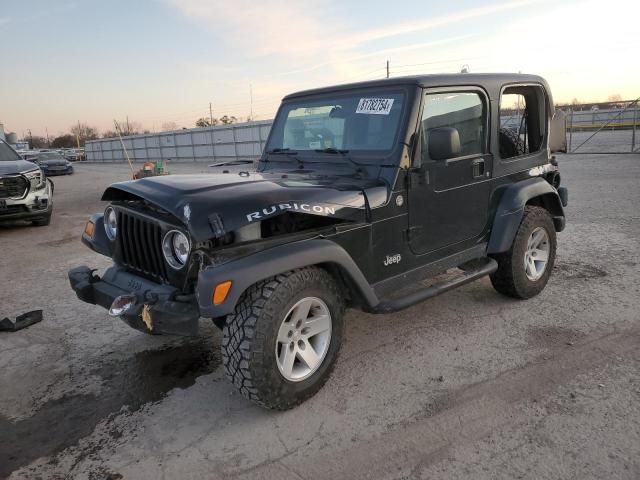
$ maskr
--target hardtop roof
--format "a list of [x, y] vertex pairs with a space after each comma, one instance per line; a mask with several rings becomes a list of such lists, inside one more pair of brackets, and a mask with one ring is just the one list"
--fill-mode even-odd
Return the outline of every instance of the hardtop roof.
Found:
[[505, 85], [515, 83], [527, 83], [542, 84], [550, 97], [550, 92], [546, 81], [541, 77], [536, 75], [513, 73], [457, 73], [455, 74], [433, 74], [397, 77], [353, 83], [330, 86], [300, 91], [285, 96], [283, 100], [287, 100], [300, 97], [362, 88], [412, 85], [418, 87], [431, 88], [451, 86], [476, 86], [484, 88], [489, 94], [491, 99], [497, 97], [501, 88]]

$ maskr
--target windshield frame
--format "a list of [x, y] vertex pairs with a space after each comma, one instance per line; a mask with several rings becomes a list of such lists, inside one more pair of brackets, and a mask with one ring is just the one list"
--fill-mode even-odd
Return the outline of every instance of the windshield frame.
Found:
[[[360, 164], [368, 166], [398, 165], [400, 154], [405, 143], [408, 126], [408, 117], [413, 109], [413, 104], [415, 100], [415, 87], [401, 84], [391, 84], [338, 89], [305, 95], [287, 97], [282, 101], [274, 120], [259, 162], [286, 161], [294, 162], [298, 159], [311, 163], [346, 163], [342, 156], [313, 149], [305, 150], [298, 150], [292, 149], [289, 155], [281, 155], [277, 153], [268, 153], [273, 148], [277, 149], [281, 146], [272, 144], [276, 135], [282, 135], [282, 131], [290, 106], [325, 99], [334, 99], [342, 97], [381, 97], [387, 94], [401, 94], [403, 104], [398, 120], [398, 124], [391, 148], [387, 150], [368, 150], [346, 149], [346, 154]], [[282, 127], [278, 123], [282, 121]]]

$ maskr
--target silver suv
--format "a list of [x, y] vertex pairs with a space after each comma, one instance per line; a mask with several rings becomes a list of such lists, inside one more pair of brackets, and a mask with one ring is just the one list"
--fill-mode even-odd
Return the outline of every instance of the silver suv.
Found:
[[24, 160], [4, 141], [0, 139], [0, 222], [19, 220], [31, 221], [35, 226], [45, 226], [50, 224], [53, 208], [53, 184], [36, 164]]

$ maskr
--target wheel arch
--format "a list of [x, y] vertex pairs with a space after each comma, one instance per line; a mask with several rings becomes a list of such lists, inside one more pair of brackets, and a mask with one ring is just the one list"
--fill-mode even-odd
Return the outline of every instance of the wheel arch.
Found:
[[553, 220], [556, 232], [563, 231], [565, 224], [565, 216], [561, 200], [556, 189], [540, 176], [515, 183], [506, 188], [499, 202], [495, 215], [488, 244], [487, 253], [492, 254], [504, 252], [510, 248], [523, 216], [525, 205], [531, 205], [540, 206], [549, 212]]
[[[199, 274], [197, 287], [199, 308], [201, 316], [214, 318], [231, 314], [242, 295], [251, 285], [282, 273], [301, 268], [316, 266], [327, 270], [348, 293], [350, 302], [361, 304], [365, 307], [371, 307], [380, 302], [362, 272], [347, 252], [336, 243], [326, 239], [315, 239], [283, 245], [266, 250], [219, 265], [202, 270]], [[232, 286], [225, 300], [219, 305], [212, 304], [212, 292], [216, 285], [226, 281], [232, 281]]]

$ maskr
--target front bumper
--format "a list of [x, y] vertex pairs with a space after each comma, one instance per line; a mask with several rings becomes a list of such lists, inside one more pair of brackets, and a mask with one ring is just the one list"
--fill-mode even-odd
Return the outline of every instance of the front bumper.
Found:
[[5, 206], [0, 209], [0, 221], [29, 220], [43, 218], [51, 214], [53, 208], [52, 195], [52, 187], [50, 182], [47, 182], [46, 187], [36, 190], [30, 190], [28, 194], [22, 199], [1, 198]]
[[68, 273], [71, 286], [80, 300], [109, 309], [116, 298], [122, 295], [135, 295], [137, 301], [134, 306], [128, 309], [120, 318], [131, 327], [146, 333], [193, 336], [198, 334], [199, 310], [194, 298], [181, 295], [174, 287], [157, 284], [141, 277], [132, 274], [117, 266], [113, 266], [106, 270], [102, 278], [94, 274], [94, 270], [86, 266], [72, 268]]
[[66, 175], [73, 174], [74, 171], [72, 166], [70, 166], [62, 170], [54, 170], [50, 168], [42, 168], [43, 171], [47, 177], [51, 176], [62, 175]]

